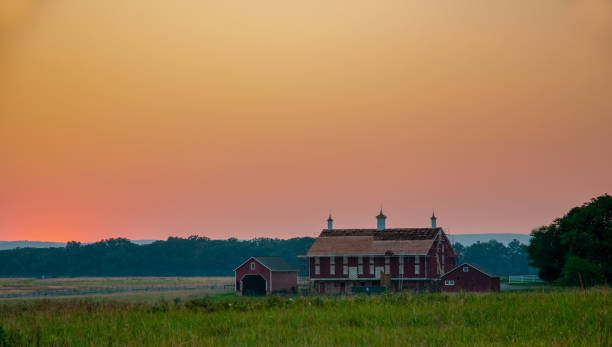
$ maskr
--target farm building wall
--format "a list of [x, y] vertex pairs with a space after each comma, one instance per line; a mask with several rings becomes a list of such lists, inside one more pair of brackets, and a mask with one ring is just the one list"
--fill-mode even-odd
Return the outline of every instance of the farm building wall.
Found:
[[[347, 257], [347, 273], [344, 273], [344, 261], [343, 257], [334, 257], [334, 274], [331, 274], [331, 261], [330, 257], [324, 256], [320, 256], [318, 265], [315, 264], [315, 257], [309, 257], [309, 277], [314, 280], [319, 279], [345, 279], [349, 280], [350, 269], [353, 268], [356, 272], [361, 267], [362, 273], [357, 275], [358, 280], [370, 280], [376, 278], [376, 268], [385, 267], [385, 256], [362, 256], [362, 264], [359, 264], [359, 258], [355, 256]], [[401, 276], [399, 270], [400, 264], [398, 256], [389, 256], [390, 271], [393, 278], [425, 278], [429, 270], [428, 270], [431, 259], [426, 260], [426, 256], [404, 256], [404, 274]], [[446, 266], [449, 270], [453, 268], [452, 257], [448, 256], [448, 265]], [[319, 268], [319, 274], [315, 273], [317, 265]], [[416, 263], [416, 257], [419, 257], [419, 264]], [[419, 269], [418, 274], [415, 268], [417, 265]], [[370, 272], [370, 266], [375, 270]], [[435, 269], [430, 271], [432, 273]]]
[[271, 274], [272, 282], [271, 280], [272, 286], [271, 291], [274, 292], [283, 292], [281, 291], [291, 292], [297, 289], [297, 271], [273, 271]]
[[[266, 292], [270, 293], [271, 274], [270, 270], [255, 260], [256, 259], [251, 258], [247, 262], [243, 264], [235, 270], [236, 292], [238, 293], [242, 291], [243, 287], [241, 282], [245, 275], [261, 275], [266, 281]], [[253, 270], [250, 267], [252, 263], [256, 264]]]
[[[463, 291], [470, 292], [483, 292], [500, 291], [500, 281], [499, 277], [492, 277], [467, 264], [464, 264], [453, 271], [442, 276], [440, 284], [442, 292], [459, 292]], [[464, 267], [468, 268], [468, 272], [464, 272]], [[452, 280], [452, 284], [448, 282]]]

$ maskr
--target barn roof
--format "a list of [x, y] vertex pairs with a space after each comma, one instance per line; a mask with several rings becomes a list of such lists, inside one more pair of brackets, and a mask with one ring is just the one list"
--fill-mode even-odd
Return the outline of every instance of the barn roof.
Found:
[[308, 252], [306, 256], [327, 255], [368, 255], [397, 254], [427, 254], [432, 245], [435, 238], [442, 229], [440, 228], [396, 228], [379, 231], [375, 229], [349, 229], [323, 230]]
[[254, 259], [272, 271], [298, 271], [294, 267], [287, 263], [283, 258], [276, 256], [269, 256], [261, 257], [257, 256], [252, 258]]

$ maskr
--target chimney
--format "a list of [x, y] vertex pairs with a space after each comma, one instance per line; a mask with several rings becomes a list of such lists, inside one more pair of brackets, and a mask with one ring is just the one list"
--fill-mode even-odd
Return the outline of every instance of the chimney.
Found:
[[436, 224], [437, 219], [434, 213], [432, 211], [431, 224], [431, 228], [433, 229], [437, 228], [437, 222]]
[[327, 226], [328, 231], [333, 229], [333, 220], [332, 218], [331, 213], [330, 211], [329, 217], [327, 221], [328, 228]]
[[378, 216], [376, 216], [377, 220], [377, 231], [384, 231], [386, 227], [385, 225], [386, 223], [386, 219], [387, 217], [383, 214], [382, 207]]

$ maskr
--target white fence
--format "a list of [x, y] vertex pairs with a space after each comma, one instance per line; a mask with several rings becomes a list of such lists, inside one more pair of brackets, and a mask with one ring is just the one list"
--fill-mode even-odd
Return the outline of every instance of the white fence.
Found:
[[511, 284], [532, 283], [543, 283], [544, 281], [540, 279], [538, 275], [520, 275], [512, 276], [513, 275], [509, 276], [508, 283]]

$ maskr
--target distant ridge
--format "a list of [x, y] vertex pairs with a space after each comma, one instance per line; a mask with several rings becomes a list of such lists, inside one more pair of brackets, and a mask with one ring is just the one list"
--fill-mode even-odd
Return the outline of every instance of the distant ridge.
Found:
[[[25, 240], [21, 241], [0, 241], [0, 250], [6, 250], [18, 248], [42, 248], [63, 247], [67, 246], [65, 242], [58, 242], [36, 241], [30, 241]], [[134, 243], [140, 245], [153, 243], [158, 240], [130, 240]]]
[[458, 242], [459, 243], [466, 247], [478, 242], [485, 243], [483, 242], [488, 242], [491, 240], [495, 240], [507, 246], [511, 242], [515, 239], [524, 244], [529, 244], [531, 236], [530, 235], [513, 233], [501, 233], [499, 234], [487, 233], [485, 234], [451, 234], [450, 237], [452, 243]]

